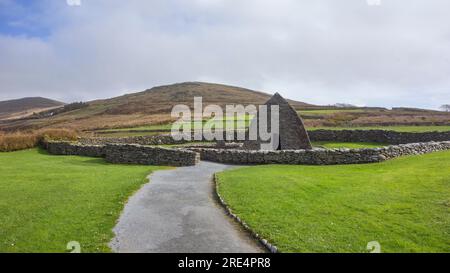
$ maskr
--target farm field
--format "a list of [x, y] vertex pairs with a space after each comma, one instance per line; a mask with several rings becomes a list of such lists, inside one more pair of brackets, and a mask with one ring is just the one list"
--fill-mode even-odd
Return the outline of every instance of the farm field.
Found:
[[52, 156], [39, 149], [31, 149], [9, 153], [0, 153], [0, 252], [66, 252], [66, 244], [70, 241], [78, 241], [81, 245], [81, 252], [110, 252], [107, 244], [113, 237], [112, 230], [128, 197], [147, 181], [146, 177], [149, 173], [162, 167], [108, 164], [102, 159], [73, 156]]
[[364, 109], [315, 109], [313, 110], [298, 110], [297, 113], [301, 115], [328, 115], [338, 113], [362, 113], [368, 111]]
[[[246, 116], [244, 117], [235, 117], [237, 118], [229, 117], [225, 117], [222, 119], [215, 120], [210, 122], [210, 124], [215, 126], [215, 128], [225, 128], [228, 126], [234, 125], [237, 128], [244, 128], [248, 126], [251, 120], [251, 116]], [[116, 132], [149, 131], [166, 130], [170, 131], [173, 123], [168, 123], [164, 124], [160, 124], [141, 126], [134, 127], [128, 128], [123, 128], [107, 129], [97, 130], [97, 132]], [[194, 126], [205, 126], [209, 120], [203, 120], [201, 121], [191, 121], [191, 128], [194, 129]], [[188, 122], [184, 124], [189, 125]]]
[[[450, 126], [372, 126], [370, 127], [306, 127], [307, 130], [311, 131], [323, 129], [328, 130], [390, 130], [400, 132], [431, 132], [435, 131], [442, 132], [450, 131]], [[151, 135], [156, 134], [161, 132], [170, 132], [172, 124], [163, 124], [161, 125], [156, 125], [142, 126], [127, 128], [108, 129], [95, 131], [97, 133], [101, 136], [108, 136], [123, 137], [130, 136]], [[217, 128], [224, 128], [219, 121]], [[246, 126], [248, 126], [250, 121], [246, 119]], [[241, 127], [235, 126], [239, 129], [244, 129]], [[222, 125], [226, 125], [225, 121]]]
[[236, 214], [258, 233], [278, 247], [281, 252], [366, 252], [367, 242], [376, 241], [380, 243], [382, 252], [450, 252], [450, 151], [446, 151], [418, 156], [410, 156], [376, 164], [371, 164], [336, 166], [299, 166], [277, 165], [246, 167], [220, 173], [218, 179], [220, 193]]
[[120, 132], [106, 132], [108, 133], [95, 134], [96, 136], [103, 137], [118, 137], [116, 138], [125, 137], [146, 136], [150, 136], [159, 135], [162, 133], [160, 132], [156, 132], [152, 131], [146, 132], [138, 132], [140, 131], [134, 132], [122, 132], [118, 131]]

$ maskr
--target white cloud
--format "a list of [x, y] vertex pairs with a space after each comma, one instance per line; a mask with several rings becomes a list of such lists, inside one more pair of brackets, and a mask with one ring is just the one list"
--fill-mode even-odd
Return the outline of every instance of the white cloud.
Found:
[[382, 6], [370, 6], [363, 0], [336, 1], [332, 0], [303, 1], [293, 0], [270, 1], [266, 0], [124, 1], [83, 1], [81, 6], [56, 5], [54, 1], [44, 1], [55, 17], [43, 21], [53, 27], [49, 37], [37, 38], [0, 36], [0, 98], [41, 95], [66, 100], [111, 97], [125, 92], [138, 91], [155, 85], [194, 80], [209, 80], [272, 92], [278, 91], [290, 98], [321, 104], [345, 102], [363, 105], [436, 107], [450, 101], [450, 17], [446, 14], [450, 7], [450, 2], [443, 0], [400, 0], [382, 1]]

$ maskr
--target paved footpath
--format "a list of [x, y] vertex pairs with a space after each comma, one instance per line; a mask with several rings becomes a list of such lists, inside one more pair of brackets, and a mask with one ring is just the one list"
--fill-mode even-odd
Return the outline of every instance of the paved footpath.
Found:
[[251, 238], [231, 218], [226, 215], [224, 210], [215, 199], [214, 194], [213, 173], [233, 167], [228, 165], [201, 161], [197, 166], [175, 168], [171, 170], [156, 171], [149, 176], [150, 182], [146, 184], [135, 194], [129, 200], [114, 230], [116, 236], [109, 245], [116, 252], [151, 252], [174, 253], [185, 252], [189, 253], [202, 252], [210, 253], [233, 252], [263, 252], [264, 250]]

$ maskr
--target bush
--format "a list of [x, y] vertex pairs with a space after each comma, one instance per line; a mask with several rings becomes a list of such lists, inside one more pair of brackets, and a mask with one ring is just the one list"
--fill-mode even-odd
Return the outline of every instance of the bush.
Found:
[[33, 132], [27, 132], [5, 133], [0, 133], [0, 152], [5, 152], [14, 151], [32, 148], [36, 146], [43, 141], [50, 140], [60, 140], [73, 141], [77, 139], [77, 134], [75, 131], [63, 129], [49, 129], [47, 130], [41, 130]]

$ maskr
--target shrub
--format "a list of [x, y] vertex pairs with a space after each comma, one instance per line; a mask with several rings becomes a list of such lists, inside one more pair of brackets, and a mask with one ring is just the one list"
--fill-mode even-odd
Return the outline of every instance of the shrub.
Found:
[[45, 130], [41, 130], [33, 132], [27, 132], [5, 133], [0, 133], [0, 152], [5, 152], [14, 151], [36, 147], [40, 142], [48, 140], [62, 140], [73, 141], [77, 139], [77, 135], [75, 131], [63, 129], [49, 129]]

